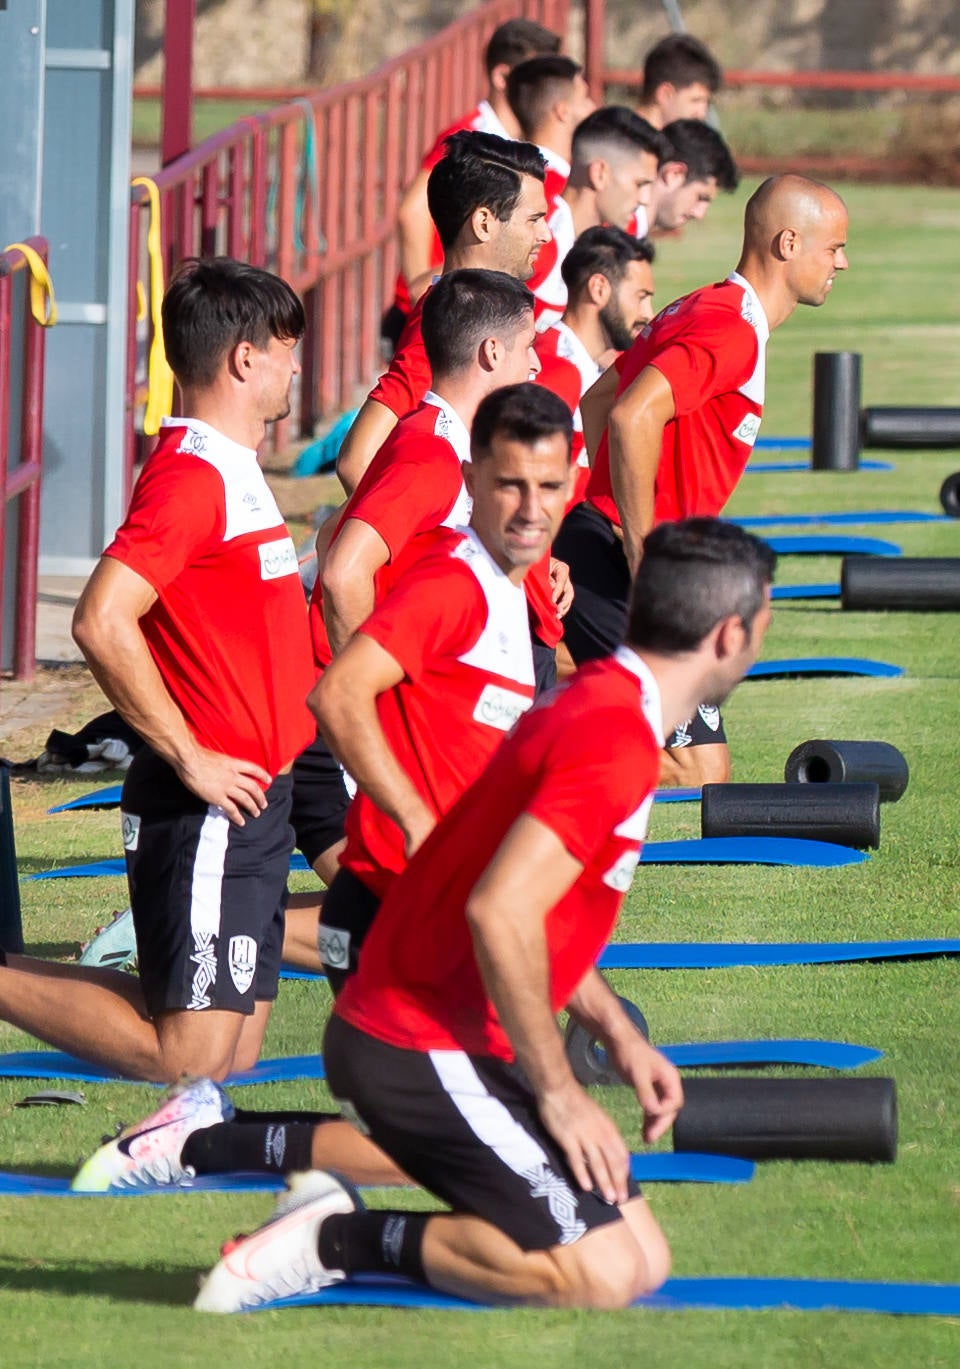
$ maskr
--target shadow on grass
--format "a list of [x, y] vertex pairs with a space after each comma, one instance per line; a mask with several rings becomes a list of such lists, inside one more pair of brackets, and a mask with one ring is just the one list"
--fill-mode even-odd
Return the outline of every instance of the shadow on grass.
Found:
[[74, 958], [78, 955], [81, 942], [74, 940], [73, 941], [32, 943], [25, 945], [23, 954], [29, 957], [39, 959], [61, 959]]
[[136, 1302], [188, 1308], [196, 1295], [200, 1275], [205, 1271], [193, 1266], [137, 1268], [113, 1263], [83, 1264], [73, 1260], [46, 1260], [40, 1266], [7, 1259], [0, 1259], [0, 1289], [4, 1292], [32, 1292], [70, 1297], [93, 1297], [115, 1302]]

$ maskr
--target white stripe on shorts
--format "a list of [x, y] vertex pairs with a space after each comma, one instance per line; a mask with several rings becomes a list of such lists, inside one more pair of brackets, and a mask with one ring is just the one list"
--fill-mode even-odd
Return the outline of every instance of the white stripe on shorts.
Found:
[[560, 1244], [569, 1244], [585, 1234], [586, 1226], [578, 1215], [577, 1198], [566, 1182], [552, 1167], [548, 1156], [536, 1138], [526, 1131], [500, 1100], [490, 1093], [478, 1075], [469, 1057], [462, 1051], [432, 1050], [429, 1056], [444, 1089], [451, 1101], [478, 1139], [498, 1156], [501, 1161], [528, 1184], [532, 1197], [546, 1199], [551, 1215], [557, 1224]]
[[194, 949], [190, 959], [196, 966], [191, 986], [192, 996], [187, 1008], [196, 1010], [210, 1007], [209, 989], [217, 979], [217, 957], [213, 939], [219, 935], [221, 924], [222, 892], [224, 868], [229, 835], [230, 823], [221, 807], [209, 806], [200, 831], [192, 876], [190, 911], [190, 923]]

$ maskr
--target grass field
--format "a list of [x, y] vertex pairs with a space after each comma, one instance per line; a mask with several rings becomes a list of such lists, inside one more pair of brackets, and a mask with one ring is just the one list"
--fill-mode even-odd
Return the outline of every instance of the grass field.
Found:
[[[458, 1363], [459, 1367], [681, 1365], [686, 1369], [740, 1369], [744, 1366], [953, 1366], [960, 1362], [960, 1324], [943, 1320], [788, 1313], [450, 1313], [349, 1309], [205, 1320], [188, 1310], [197, 1273], [214, 1261], [221, 1240], [263, 1218], [269, 1198], [200, 1194], [122, 1200], [0, 1199], [0, 1336], [4, 1364], [35, 1365], [320, 1363], [362, 1369]], [[614, 985], [642, 1005], [658, 1041], [801, 1036], [842, 1039], [883, 1048], [887, 1055], [869, 1071], [895, 1077], [900, 1103], [900, 1154], [895, 1166], [766, 1163], [748, 1187], [651, 1187], [649, 1195], [674, 1248], [676, 1275], [743, 1274], [960, 1282], [960, 1088], [957, 1081], [960, 964], [942, 962], [619, 974]], [[849, 614], [825, 602], [779, 606], [764, 655], [865, 654], [904, 665], [902, 680], [757, 681], [743, 685], [725, 710], [738, 780], [779, 780], [788, 751], [808, 737], [881, 738], [901, 747], [911, 766], [910, 786], [900, 802], [882, 809], [882, 845], [867, 865], [834, 871], [724, 867], [642, 869], [628, 899], [618, 939], [794, 940], [960, 936], [956, 779], [959, 655], [956, 619], [950, 615]], [[960, 223], [960, 202], [948, 191], [851, 187], [850, 269], [822, 310], [800, 310], [770, 342], [765, 435], [809, 432], [811, 353], [851, 348], [864, 353], [864, 403], [960, 404], [960, 353], [952, 272]], [[894, 453], [892, 473], [748, 475], [730, 510], [739, 514], [903, 507], [934, 511], [941, 479], [960, 464], [958, 453]], [[154, 1095], [145, 1086], [85, 1086], [86, 1108], [14, 1110], [30, 1084], [0, 1080], [0, 1167], [66, 1174], [116, 1123], [145, 1113]], [[53, 864], [119, 853], [116, 815], [43, 816], [47, 807], [90, 786], [79, 782], [17, 783], [13, 790], [22, 874]], [[25, 936], [40, 953], [67, 957], [107, 912], [126, 903], [121, 880], [23, 885]], [[657, 270], [659, 302], [726, 271], [735, 260], [742, 195], [718, 203], [707, 223], [662, 246]], [[270, 1055], [317, 1049], [329, 1002], [325, 987], [285, 984], [265, 1045]], [[882, 529], [909, 554], [960, 554], [960, 524]], [[242, 1091], [243, 1106], [323, 1106], [323, 1091], [292, 1084]], [[652, 840], [699, 834], [697, 809], [674, 805], [654, 809]], [[836, 558], [791, 558], [780, 563], [783, 582], [837, 578]], [[634, 1146], [638, 1143], [636, 1110], [622, 1092], [604, 1095]], [[0, 1050], [28, 1045], [22, 1034], [0, 1027]], [[395, 1203], [393, 1195], [372, 1194], [373, 1204]], [[400, 1201], [429, 1207], [419, 1192]]]

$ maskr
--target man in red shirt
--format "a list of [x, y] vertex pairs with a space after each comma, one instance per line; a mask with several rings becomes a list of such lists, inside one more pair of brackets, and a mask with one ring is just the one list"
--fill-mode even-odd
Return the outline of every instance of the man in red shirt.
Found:
[[[341, 867], [324, 900], [320, 947], [330, 985], [339, 991], [382, 899], [414, 850], [484, 767], [518, 716], [533, 702], [534, 673], [523, 583], [528, 567], [544, 555], [562, 518], [570, 476], [570, 412], [557, 397], [528, 383], [498, 389], [480, 403], [470, 438], [473, 459], [464, 469], [473, 500], [470, 529], [439, 529], [421, 539], [428, 546], [321, 677], [310, 701], [328, 739], [358, 784]], [[177, 1184], [188, 1174], [253, 1171], [286, 1173], [305, 1168], [334, 1168], [359, 1182], [402, 1183], [403, 1175], [349, 1124], [330, 1116], [245, 1112], [235, 1117], [225, 1097], [222, 1120], [193, 1115], [192, 1098], [213, 1088], [206, 1080], [169, 1099], [139, 1126], [100, 1148], [78, 1173], [73, 1188], [84, 1191]]]
[[[793, 174], [766, 180], [746, 204], [744, 246], [737, 269], [728, 280], [696, 291], [665, 308], [582, 400], [585, 445], [596, 454], [584, 502], [568, 514], [554, 549], [570, 565], [577, 595], [564, 627], [566, 644], [577, 664], [606, 654], [622, 634], [630, 581], [650, 529], [665, 521], [722, 511], [743, 472], [759, 430], [764, 398], [765, 351], [768, 334], [787, 319], [799, 303], [817, 306], [825, 301], [836, 273], [846, 269], [847, 212], [840, 198], [829, 188]], [[665, 782], [693, 784], [729, 777], [729, 754], [718, 709], [706, 705], [684, 722], [669, 746]]]
[[667, 1131], [683, 1101], [679, 1074], [635, 1029], [595, 967], [631, 880], [656, 784], [663, 737], [699, 698], [723, 699], [756, 657], [770, 614], [771, 551], [743, 530], [711, 520], [692, 520], [653, 532], [638, 577], [625, 644], [613, 658], [590, 665], [527, 712], [482, 775], [434, 830], [385, 898], [354, 975], [337, 1001], [324, 1042], [328, 1084], [396, 1163], [451, 1209], [444, 1213], [362, 1212], [346, 1187], [329, 1174], [304, 1174], [268, 1224], [230, 1248], [207, 1278], [195, 1303], [199, 1310], [230, 1312], [362, 1274], [396, 1274], [475, 1300], [549, 1306], [622, 1307], [663, 1283], [670, 1263], [666, 1239], [629, 1176], [629, 1150], [613, 1121], [574, 1079], [554, 1015], [565, 1006], [598, 1037], [645, 1111], [644, 1136], [650, 1143]]
[[591, 469], [583, 439], [580, 399], [621, 352], [630, 347], [643, 326], [652, 319], [654, 247], [648, 241], [636, 239], [618, 227], [599, 225], [582, 232], [563, 262], [562, 275], [567, 291], [567, 303], [562, 319], [538, 334], [536, 349], [541, 366], [537, 383], [559, 395], [574, 412], [573, 457], [577, 470], [570, 506], [582, 500]]
[[520, 136], [539, 147], [547, 166], [545, 186], [549, 217], [565, 186], [570, 173], [574, 132], [578, 126], [596, 107], [580, 65], [565, 55], [536, 56], [515, 66], [508, 76], [506, 89], [507, 99], [519, 126]]
[[290, 385], [299, 368], [293, 350], [305, 327], [301, 305], [286, 283], [263, 271], [224, 258], [186, 263], [172, 282], [163, 303], [164, 344], [189, 417], [169, 420], [138, 481], [126, 519], [90, 578], [76, 610], [73, 632], [99, 684], [115, 708], [145, 741], [123, 784], [122, 827], [139, 957], [139, 980], [109, 970], [53, 965], [12, 956], [0, 973], [0, 1016], [53, 1045], [135, 1078], [173, 1081], [186, 1072], [217, 1077], [255, 1064], [277, 985], [290, 850], [291, 762], [314, 733], [305, 699], [315, 677], [295, 549], [256, 460], [266, 424], [288, 414]]
[[658, 42], [647, 55], [644, 65], [642, 90], [637, 112], [656, 128], [662, 128], [677, 119], [707, 120], [712, 98], [722, 86], [722, 69], [707, 47], [699, 40], [687, 33], [673, 33]]
[[538, 331], [559, 320], [566, 305], [567, 293], [562, 273], [563, 261], [578, 237], [589, 228], [605, 223], [624, 229], [638, 207], [648, 203], [658, 172], [659, 160], [666, 150], [662, 137], [626, 106], [606, 106], [592, 113], [578, 125], [573, 137], [572, 164], [566, 185], [547, 213], [551, 240], [538, 256], [535, 272], [529, 283], [537, 299], [536, 314]]
[[443, 250], [428, 208], [427, 183], [430, 172], [446, 153], [446, 139], [462, 130], [479, 131], [510, 139], [520, 138], [520, 130], [506, 95], [506, 80], [513, 66], [532, 57], [558, 53], [561, 38], [532, 20], [517, 17], [501, 24], [492, 35], [483, 56], [489, 84], [486, 97], [472, 110], [441, 132], [421, 162], [420, 170], [405, 192], [398, 211], [398, 222], [401, 268], [393, 304], [384, 317], [382, 330], [392, 349], [396, 347], [402, 328], [416, 300], [410, 295], [410, 286], [415, 282], [426, 281], [429, 273], [439, 270], [443, 261]]
[[726, 141], [715, 129], [698, 119], [674, 120], [662, 130], [669, 151], [660, 164], [648, 207], [650, 234], [655, 237], [675, 232], [691, 220], [702, 221], [720, 190], [731, 194], [739, 184], [739, 173]]
[[[545, 173], [544, 159], [533, 145], [500, 138], [491, 134], [467, 131], [455, 134], [447, 141], [447, 153], [432, 170], [428, 182], [428, 204], [444, 250], [443, 272], [470, 267], [501, 271], [525, 282], [532, 276], [539, 251], [549, 239], [543, 185]], [[399, 419], [416, 407], [430, 385], [430, 369], [425, 355], [420, 325], [423, 295], [409, 317], [389, 367], [364, 402], [345, 439], [338, 458], [337, 473], [348, 496], [352, 494], [364, 471]]]

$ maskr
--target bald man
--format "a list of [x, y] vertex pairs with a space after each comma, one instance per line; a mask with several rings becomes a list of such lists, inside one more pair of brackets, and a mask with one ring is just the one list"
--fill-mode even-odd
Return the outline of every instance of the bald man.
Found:
[[[565, 621], [565, 641], [577, 664], [610, 653], [622, 638], [629, 584], [639, 562], [645, 535], [660, 522], [721, 513], [744, 470], [760, 427], [764, 396], [765, 347], [769, 336], [801, 304], [817, 306], [825, 301], [837, 272], [846, 269], [847, 211], [840, 197], [828, 187], [799, 176], [785, 175], [765, 180], [746, 205], [743, 249], [736, 269], [727, 280], [693, 292], [665, 308], [583, 398], [581, 405], [586, 446], [596, 455], [584, 502], [567, 514], [554, 553], [568, 563], [575, 589], [574, 605]], [[729, 754], [718, 711], [705, 705], [677, 729], [664, 754], [663, 783], [697, 784], [729, 778]]]

